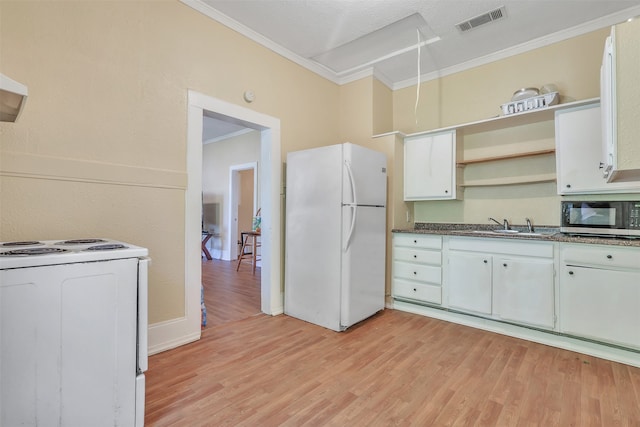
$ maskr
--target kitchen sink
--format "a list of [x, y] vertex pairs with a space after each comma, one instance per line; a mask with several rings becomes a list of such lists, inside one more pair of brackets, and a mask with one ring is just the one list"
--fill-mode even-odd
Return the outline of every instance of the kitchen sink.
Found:
[[500, 229], [496, 230], [472, 230], [471, 232], [476, 234], [493, 235], [514, 235], [525, 237], [546, 237], [551, 236], [555, 233], [528, 232], [522, 232], [518, 230], [509, 230]]

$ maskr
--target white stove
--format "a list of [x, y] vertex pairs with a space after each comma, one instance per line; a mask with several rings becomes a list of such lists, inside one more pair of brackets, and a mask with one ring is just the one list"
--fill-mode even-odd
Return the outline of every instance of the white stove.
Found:
[[145, 372], [147, 368], [147, 290], [148, 249], [108, 238], [88, 239], [0, 242], [0, 379], [0, 426], [32, 426], [45, 425], [68, 426], [144, 426]]
[[16, 268], [82, 262], [86, 262], [137, 257], [144, 257], [148, 255], [148, 249], [118, 241], [104, 238], [90, 238], [86, 239], [58, 240], [26, 241], [0, 242], [0, 269]]

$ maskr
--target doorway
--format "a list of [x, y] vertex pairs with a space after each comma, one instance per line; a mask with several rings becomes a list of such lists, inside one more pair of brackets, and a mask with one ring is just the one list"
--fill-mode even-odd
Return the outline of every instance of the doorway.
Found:
[[234, 237], [229, 239], [229, 252], [231, 261], [237, 259], [239, 252], [239, 244], [241, 240], [241, 232], [251, 230], [253, 218], [260, 206], [259, 199], [258, 167], [257, 163], [248, 163], [230, 167], [229, 206], [228, 225], [229, 235]]
[[214, 117], [260, 131], [261, 144], [260, 165], [260, 194], [262, 223], [261, 248], [262, 266], [260, 270], [261, 292], [261, 312], [274, 315], [283, 313], [283, 305], [281, 261], [281, 210], [282, 198], [281, 191], [282, 173], [280, 139], [280, 120], [191, 90], [188, 95], [187, 169], [188, 177], [186, 196], [185, 223], [185, 295], [186, 305], [185, 310], [184, 335], [200, 333], [200, 293], [202, 270], [200, 254], [201, 250], [202, 172], [202, 135], [203, 117], [205, 113]]

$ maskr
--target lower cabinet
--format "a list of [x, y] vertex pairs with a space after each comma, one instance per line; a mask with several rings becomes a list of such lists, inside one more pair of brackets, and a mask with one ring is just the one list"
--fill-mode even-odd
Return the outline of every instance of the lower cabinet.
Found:
[[[640, 366], [640, 248], [609, 245], [522, 239], [403, 233], [393, 233], [392, 294], [400, 309], [499, 331], [514, 331], [508, 328], [517, 328], [517, 335], [539, 339], [541, 331], [552, 331], [548, 338], [561, 347]], [[495, 329], [488, 320], [510, 323]]]
[[480, 238], [454, 238], [450, 238], [450, 250], [448, 254], [448, 274], [447, 279], [449, 308], [482, 316], [545, 329], [553, 329], [555, 325], [555, 298], [553, 244], [537, 242], [527, 242], [512, 240], [502, 241]]
[[448, 255], [448, 261], [449, 307], [455, 309], [489, 315], [492, 313], [492, 264], [491, 255], [452, 251]]
[[500, 257], [494, 258], [493, 283], [494, 288], [493, 297], [494, 314], [502, 320], [553, 330], [555, 322], [554, 271], [554, 259], [542, 259], [508, 258]]
[[571, 335], [623, 346], [640, 349], [640, 257], [637, 249], [600, 246], [567, 245], [561, 250], [560, 293], [560, 332]]
[[395, 233], [393, 237], [392, 294], [394, 298], [439, 305], [442, 301], [442, 236], [401, 233]]

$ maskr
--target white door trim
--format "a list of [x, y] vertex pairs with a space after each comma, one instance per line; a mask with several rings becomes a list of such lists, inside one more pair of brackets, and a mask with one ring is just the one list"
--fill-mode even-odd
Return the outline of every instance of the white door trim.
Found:
[[238, 172], [246, 170], [253, 170], [253, 206], [255, 211], [258, 205], [258, 181], [257, 177], [258, 171], [258, 165], [257, 161], [238, 165], [232, 165], [229, 169], [229, 195], [228, 218], [227, 228], [229, 231], [229, 237], [227, 243], [226, 253], [229, 260], [235, 260], [238, 254], [238, 246], [236, 241], [238, 234], [238, 224], [234, 217], [237, 217], [236, 212], [238, 193], [237, 179], [239, 175]]
[[261, 132], [260, 185], [262, 225], [261, 246], [262, 265], [261, 272], [261, 311], [267, 314], [274, 315], [283, 313], [283, 303], [281, 261], [282, 254], [281, 237], [281, 180], [282, 173], [280, 120], [276, 118], [190, 90], [188, 94], [187, 131], [187, 169], [188, 181], [185, 196], [185, 275], [184, 283], [185, 305], [183, 317], [161, 322], [150, 326], [149, 331], [149, 347], [152, 354], [199, 339], [200, 335], [201, 239], [202, 146], [202, 125], [204, 112], [215, 115]]

